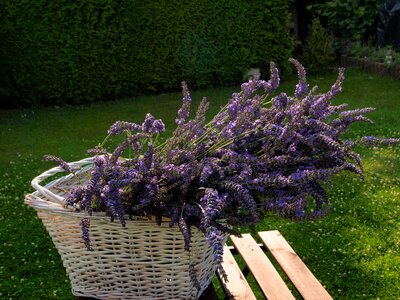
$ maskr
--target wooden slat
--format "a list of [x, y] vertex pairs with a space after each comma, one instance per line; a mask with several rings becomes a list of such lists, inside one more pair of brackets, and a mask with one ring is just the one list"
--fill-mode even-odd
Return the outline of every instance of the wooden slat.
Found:
[[280, 231], [267, 231], [258, 233], [266, 247], [267, 247], [303, 297], [307, 300], [318, 300], [333, 299], [294, 251], [291, 247], [279, 232]]
[[274, 300], [295, 299], [286, 285], [268, 258], [257, 244], [250, 234], [243, 234], [241, 238], [233, 236], [230, 237], [235, 247], [243, 258], [257, 281], [262, 291], [269, 300]]
[[218, 276], [223, 287], [225, 291], [230, 299], [243, 300], [256, 300], [256, 298], [245, 278], [239, 267], [236, 262], [228, 246], [226, 244], [224, 247], [223, 261], [221, 265], [225, 273], [226, 278], [224, 278], [224, 274], [221, 274], [220, 270], [217, 271]]

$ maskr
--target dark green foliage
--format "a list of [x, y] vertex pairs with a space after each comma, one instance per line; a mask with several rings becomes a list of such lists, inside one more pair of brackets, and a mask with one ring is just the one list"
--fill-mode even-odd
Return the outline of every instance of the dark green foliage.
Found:
[[307, 69], [311, 72], [324, 72], [329, 71], [329, 69], [335, 61], [335, 52], [333, 46], [334, 38], [329, 34], [325, 31], [320, 22], [316, 17], [309, 28], [309, 34], [306, 40], [303, 48], [303, 52], [302, 61]]
[[116, 98], [143, 93], [156, 93], [180, 88], [179, 82], [184, 79], [192, 86], [206, 86], [238, 83], [248, 68], [256, 66], [266, 71], [270, 60], [275, 60], [282, 68], [290, 54], [292, 44], [287, 23], [287, 0], [270, 1], [197, 1], [191, 0], [184, 3], [174, 0], [153, 1], [111, 0], [79, 0], [75, 1], [57, 0], [5, 0], [0, 8], [1, 19], [0, 28], [2, 42], [0, 46], [0, 91], [2, 107], [19, 105], [26, 101], [32, 103], [79, 103]]
[[374, 28], [374, 23], [378, 16], [378, 7], [382, 2], [382, 0], [313, 0], [308, 7], [314, 15], [320, 18], [323, 23], [327, 25], [326, 29], [336, 37], [338, 38], [338, 42], [337, 46], [345, 49], [349, 41], [358, 40], [363, 40], [369, 37], [373, 37], [376, 32], [376, 28]]
[[368, 44], [355, 43], [349, 51], [348, 54], [355, 57], [364, 58], [368, 58], [369, 60], [384, 63], [389, 67], [395, 65], [400, 66], [400, 52], [396, 52], [392, 47], [386, 47], [378, 49], [375, 47]]

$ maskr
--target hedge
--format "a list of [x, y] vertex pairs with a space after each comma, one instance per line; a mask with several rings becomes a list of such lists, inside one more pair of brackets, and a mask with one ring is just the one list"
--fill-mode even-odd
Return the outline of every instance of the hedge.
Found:
[[187, 1], [165, 0], [152, 1], [116, 0], [4, 0], [0, 8], [0, 65], [0, 94], [2, 107], [36, 103], [57, 104], [61, 103], [76, 104], [148, 93], [156, 93], [179, 89], [181, 80], [186, 80], [191, 87], [217, 86], [238, 83], [247, 69], [251, 67], [259, 67], [267, 73], [268, 61], [273, 60], [282, 68], [291, 52], [292, 42], [288, 24], [288, 0], [265, 0], [245, 1], [241, 0]]

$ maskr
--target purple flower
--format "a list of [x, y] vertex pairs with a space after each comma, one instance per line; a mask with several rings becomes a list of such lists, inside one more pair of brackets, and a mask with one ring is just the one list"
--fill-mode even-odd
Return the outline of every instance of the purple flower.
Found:
[[393, 145], [398, 144], [400, 143], [400, 139], [398, 138], [381, 138], [370, 136], [366, 136], [362, 138], [361, 142], [366, 145], [369, 146], [389, 145]]
[[186, 82], [182, 82], [182, 91], [183, 97], [182, 102], [182, 106], [178, 111], [178, 117], [176, 120], [176, 124], [179, 126], [183, 125], [185, 121], [188, 117], [190, 112], [191, 100], [191, 99], [188, 88], [186, 84]]
[[164, 131], [165, 131], [165, 126], [161, 119], [157, 119], [157, 120], [149, 113], [148, 113], [145, 118], [144, 122], [142, 124], [141, 128], [143, 132], [151, 134], [156, 133], [160, 133]]
[[362, 115], [373, 111], [375, 110], [375, 108], [369, 107], [365, 108], [346, 111], [340, 113], [339, 116], [340, 117], [346, 117]]
[[117, 147], [113, 152], [111, 156], [110, 161], [113, 163], [117, 163], [118, 160], [124, 151], [128, 148], [130, 144], [129, 139], [127, 139], [125, 140], [117, 146]]
[[99, 195], [99, 191], [103, 188], [101, 180], [104, 174], [105, 167], [107, 163], [106, 159], [102, 156], [96, 156], [93, 161], [93, 169], [90, 174], [90, 178], [87, 182], [85, 188], [85, 192], [84, 197], [80, 196], [81, 201], [80, 202], [81, 206], [87, 211], [89, 215], [92, 215], [92, 201], [93, 197]]
[[178, 224], [178, 226], [183, 236], [184, 240], [184, 246], [187, 251], [190, 249], [191, 236], [191, 232], [190, 228], [187, 224], [184, 218], [180, 218]]
[[209, 227], [206, 232], [205, 235], [210, 246], [212, 246], [212, 247], [214, 251], [215, 263], [218, 264], [222, 262], [223, 250], [223, 246], [225, 241], [225, 237], [224, 234], [214, 227]]
[[207, 188], [203, 196], [200, 200], [200, 204], [204, 211], [202, 217], [201, 223], [201, 227], [203, 230], [207, 230], [207, 228], [213, 225], [216, 221], [216, 219], [220, 217], [227, 204], [227, 200], [228, 194], [224, 194], [221, 198], [217, 190], [211, 188]]
[[107, 150], [103, 148], [100, 146], [95, 146], [94, 148], [87, 150], [87, 153], [91, 155], [105, 155], [107, 154]]
[[74, 186], [68, 194], [65, 200], [65, 205], [68, 206], [74, 206], [78, 201], [78, 203], [82, 201], [85, 195], [85, 189], [81, 186]]
[[[297, 60], [291, 59], [297, 70], [299, 79], [293, 96], [283, 93], [273, 96], [280, 83], [279, 75], [275, 65], [271, 62], [271, 75], [268, 81], [255, 78], [242, 84], [240, 93], [233, 93], [227, 104], [209, 123], [205, 124], [208, 102], [203, 99], [194, 118], [189, 120], [191, 98], [186, 84], [182, 82], [183, 98], [176, 121], [178, 126], [169, 139], [159, 145], [152, 135], [166, 130], [163, 122], [148, 113], [141, 125], [118, 121], [111, 126], [108, 134], [115, 135], [127, 131], [127, 136], [109, 153], [105, 147], [97, 147], [91, 153], [96, 155], [88, 179], [72, 189], [66, 199], [66, 204], [84, 209], [91, 215], [93, 211], [105, 211], [112, 219], [117, 218], [125, 226], [125, 214], [134, 215], [155, 216], [157, 225], [161, 223], [163, 215], [170, 217], [169, 225], [178, 227], [182, 233], [184, 247], [188, 250], [191, 245], [191, 227], [196, 227], [204, 234], [213, 251], [217, 264], [222, 258], [223, 244], [231, 226], [256, 224], [261, 213], [270, 210], [287, 217], [303, 219], [320, 217], [330, 211], [330, 206], [324, 183], [337, 173], [347, 171], [363, 176], [361, 158], [354, 150], [357, 145], [362, 144], [369, 146], [400, 143], [400, 139], [385, 139], [367, 136], [357, 140], [347, 140], [344, 135], [354, 122], [371, 122], [364, 115], [374, 109], [366, 108], [345, 111], [346, 104], [332, 105], [332, 99], [341, 91], [344, 78], [344, 70], [340, 68], [337, 80], [327, 93], [317, 94], [317, 88], [309, 89], [304, 68]], [[89, 227], [90, 219], [86, 218], [81, 220], [82, 234], [86, 247], [90, 250]], [[71, 167], [60, 158], [50, 157], [67, 171]], [[133, 151], [133, 159], [124, 159], [122, 154]], [[225, 220], [226, 224], [221, 224], [221, 219]]]
[[299, 80], [295, 90], [295, 96], [298, 100], [299, 99], [306, 95], [308, 92], [309, 85], [308, 84], [306, 81], [306, 72], [303, 66], [296, 60], [292, 58], [290, 58], [289, 61], [293, 63], [297, 70]]
[[74, 172], [72, 168], [69, 165], [69, 164], [62, 159], [56, 156], [50, 155], [44, 155], [44, 160], [51, 161], [56, 163], [65, 171], [69, 173], [73, 173]]
[[82, 238], [86, 247], [88, 251], [93, 251], [93, 247], [92, 249], [90, 238], [89, 235], [90, 223], [90, 219], [88, 218], [82, 218], [80, 224], [80, 225], [82, 232]]
[[127, 122], [123, 121], [116, 121], [110, 128], [108, 131], [108, 134], [113, 135], [117, 135], [127, 130], [128, 131], [132, 131], [130, 132], [136, 131], [140, 129], [140, 126], [134, 123]]
[[275, 64], [276, 63], [271, 62], [270, 65], [270, 79], [268, 82], [262, 81], [261, 84], [267, 94], [271, 94], [279, 87], [280, 81], [279, 72]]
[[272, 102], [274, 106], [275, 107], [279, 110], [285, 110], [289, 102], [289, 99], [286, 93], [281, 93], [280, 95], [276, 96], [272, 99]]

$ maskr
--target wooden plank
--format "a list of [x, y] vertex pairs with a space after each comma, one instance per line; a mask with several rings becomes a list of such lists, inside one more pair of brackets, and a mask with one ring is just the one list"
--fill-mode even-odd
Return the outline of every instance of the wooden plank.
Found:
[[223, 261], [221, 265], [225, 273], [225, 277], [218, 268], [217, 274], [224, 289], [230, 299], [243, 300], [256, 300], [256, 298], [245, 278], [239, 267], [236, 262], [228, 246], [226, 244], [224, 247]]
[[295, 299], [286, 285], [268, 258], [257, 244], [250, 234], [243, 234], [241, 238], [233, 236], [230, 237], [235, 247], [241, 255], [254, 276], [263, 292], [268, 299], [273, 300]]
[[318, 300], [333, 299], [308, 268], [291, 247], [280, 233], [276, 231], [267, 231], [258, 233], [266, 247], [267, 247], [303, 297], [305, 300]]

